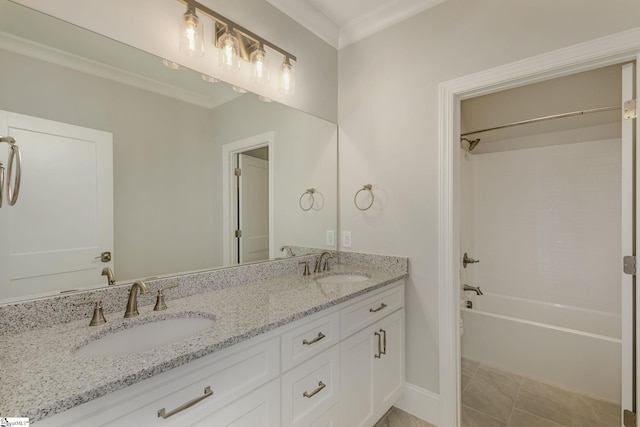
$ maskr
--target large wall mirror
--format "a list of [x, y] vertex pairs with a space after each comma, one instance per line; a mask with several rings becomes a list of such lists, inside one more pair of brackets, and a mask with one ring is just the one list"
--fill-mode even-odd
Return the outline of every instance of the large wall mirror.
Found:
[[[242, 94], [224, 82], [212, 82], [192, 70], [168, 68], [162, 59], [6, 0], [0, 1], [0, 132], [13, 135], [23, 155], [20, 197], [14, 207], [4, 202], [0, 208], [0, 271], [0, 303], [107, 285], [107, 278], [100, 273], [106, 265], [112, 269], [117, 282], [165, 276], [290, 256], [288, 245], [296, 255], [315, 250], [335, 249], [334, 234], [337, 227], [337, 125], [249, 93]], [[86, 265], [81, 274], [69, 273], [76, 267], [56, 267], [61, 253], [67, 251]], [[100, 224], [106, 219], [112, 226], [111, 238], [102, 238]], [[8, 144], [0, 144], [0, 162], [7, 166]], [[106, 139], [106, 154], [94, 147]], [[107, 180], [107, 190], [98, 189], [101, 179]], [[238, 179], [234, 170], [241, 165], [243, 171]], [[110, 251], [110, 262], [100, 255]], [[242, 233], [235, 233], [240, 221]]]

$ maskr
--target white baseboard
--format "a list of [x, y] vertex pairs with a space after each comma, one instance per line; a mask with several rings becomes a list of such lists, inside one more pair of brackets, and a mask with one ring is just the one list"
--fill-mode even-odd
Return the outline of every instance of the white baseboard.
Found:
[[404, 388], [404, 392], [401, 398], [394, 406], [436, 426], [440, 424], [440, 400], [439, 395], [432, 392], [409, 383], [405, 383]]

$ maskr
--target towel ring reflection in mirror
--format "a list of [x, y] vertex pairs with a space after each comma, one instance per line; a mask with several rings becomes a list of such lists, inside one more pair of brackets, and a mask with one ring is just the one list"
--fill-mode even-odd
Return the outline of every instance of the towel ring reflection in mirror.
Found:
[[300, 208], [304, 211], [308, 211], [312, 209], [314, 205], [315, 201], [314, 193], [316, 192], [316, 188], [310, 188], [305, 191], [301, 196], [299, 200], [299, 204]]
[[[357, 191], [354, 197], [354, 203], [357, 208], [362, 211], [365, 211], [369, 209], [373, 205], [374, 201], [374, 195], [372, 191], [372, 185], [370, 184], [365, 184], [361, 189]], [[368, 193], [370, 197], [370, 201], [369, 204], [365, 206], [358, 203], [358, 198], [359, 194], [364, 191]]]
[[[3, 190], [6, 190], [6, 194], [9, 206], [13, 206], [17, 201], [20, 189], [21, 173], [21, 156], [19, 148], [15, 143], [15, 139], [12, 137], [4, 137], [0, 136], [0, 142], [5, 142], [10, 145], [9, 150], [8, 162], [6, 170], [6, 179], [5, 176], [5, 169], [0, 162], [0, 206], [2, 205], [3, 197]], [[11, 185], [12, 179], [12, 175], [14, 175], [13, 186]], [[13, 172], [15, 166], [15, 176]]]

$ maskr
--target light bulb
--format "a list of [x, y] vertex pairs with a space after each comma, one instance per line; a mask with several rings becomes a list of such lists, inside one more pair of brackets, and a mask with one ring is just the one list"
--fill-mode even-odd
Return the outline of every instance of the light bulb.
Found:
[[264, 50], [260, 45], [255, 51], [251, 53], [250, 58], [250, 62], [252, 63], [251, 80], [255, 83], [262, 84], [266, 84], [269, 80], [269, 62], [268, 58]]
[[180, 44], [179, 49], [182, 54], [192, 57], [200, 57], [204, 55], [203, 29], [198, 17], [196, 15], [194, 10], [188, 9], [186, 13], [182, 15], [180, 27]]
[[295, 71], [292, 65], [289, 60], [289, 58], [285, 58], [281, 66], [281, 76], [279, 88], [280, 93], [287, 95], [291, 95], [295, 93]]
[[238, 58], [239, 46], [239, 41], [231, 30], [221, 36], [218, 42], [218, 47], [220, 48], [219, 61], [219, 66], [228, 71], [239, 71], [240, 65]]
[[212, 76], [207, 75], [205, 74], [201, 74], [201, 78], [205, 81], [211, 83], [218, 83], [220, 80]]

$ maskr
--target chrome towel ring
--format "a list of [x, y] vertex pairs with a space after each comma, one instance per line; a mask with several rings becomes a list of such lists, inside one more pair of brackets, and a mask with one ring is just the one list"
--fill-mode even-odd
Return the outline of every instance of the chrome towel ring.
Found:
[[[21, 178], [21, 156], [19, 148], [15, 143], [15, 139], [12, 137], [0, 137], [0, 142], [5, 142], [10, 145], [9, 152], [8, 162], [6, 170], [7, 176], [4, 176], [5, 170], [0, 162], [0, 206], [2, 205], [3, 197], [3, 189], [6, 189], [6, 194], [9, 205], [13, 206], [17, 201], [19, 194]], [[12, 185], [12, 175], [14, 175], [13, 186]], [[15, 166], [15, 175], [12, 173]]]
[[[354, 203], [357, 208], [362, 211], [365, 211], [369, 209], [373, 205], [374, 201], [374, 195], [372, 191], [372, 186], [371, 184], [367, 184], [357, 191], [354, 197]], [[369, 204], [364, 207], [359, 204], [358, 202], [358, 198], [359, 194], [364, 191], [368, 192], [370, 196], [370, 200]]]
[[[314, 193], [316, 192], [316, 188], [310, 188], [305, 191], [301, 196], [299, 200], [299, 204], [300, 208], [304, 211], [308, 211], [312, 209], [314, 205], [315, 201]], [[307, 202], [303, 206], [303, 199]], [[306, 198], [304, 197], [307, 196]], [[304, 207], [307, 206], [306, 208]]]

